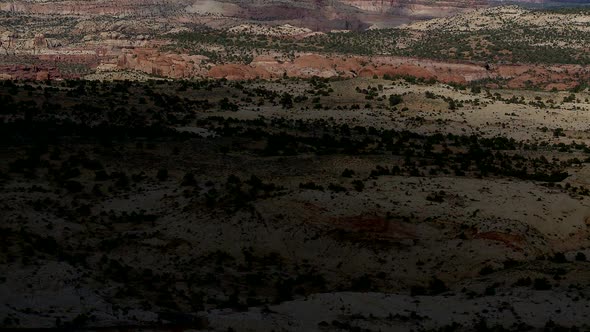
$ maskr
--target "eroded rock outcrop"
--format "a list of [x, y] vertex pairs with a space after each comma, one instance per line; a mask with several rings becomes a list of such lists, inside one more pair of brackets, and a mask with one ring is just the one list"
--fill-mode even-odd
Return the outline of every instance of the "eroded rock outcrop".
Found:
[[42, 65], [38, 66], [20, 65], [0, 65], [0, 79], [8, 79], [31, 80], [42, 80], [57, 79], [62, 78], [62, 74], [60, 72], [58, 68], [49, 66]]
[[126, 51], [118, 57], [117, 66], [121, 69], [131, 69], [141, 71], [152, 75], [176, 78], [188, 78], [192, 77], [205, 76], [206, 72], [202, 64], [207, 58], [203, 56], [193, 56], [184, 54], [162, 53], [156, 49], [149, 48], [147, 49], [135, 49]]
[[523, 64], [501, 65], [491, 67], [481, 64], [462, 62], [448, 62], [414, 58], [386, 56], [371, 57], [353, 56], [331, 56], [308, 53], [297, 54], [294, 59], [289, 61], [271, 56], [258, 56], [249, 64], [236, 63], [218, 64], [209, 64], [205, 56], [196, 56], [162, 53], [155, 49], [137, 49], [128, 51], [120, 57], [117, 63], [117, 69], [135, 70], [154, 75], [173, 78], [207, 77], [216, 79], [225, 78], [230, 80], [265, 79], [280, 78], [284, 76], [306, 78], [315, 76], [328, 78], [333, 77], [349, 78], [356, 77], [388, 77], [409, 76], [428, 80], [432, 79], [440, 82], [464, 84], [485, 79], [502, 79], [509, 88], [521, 88], [536, 86], [549, 90], [555, 88], [562, 90], [576, 86], [581, 78], [590, 78], [590, 68], [579, 65], [539, 65]]

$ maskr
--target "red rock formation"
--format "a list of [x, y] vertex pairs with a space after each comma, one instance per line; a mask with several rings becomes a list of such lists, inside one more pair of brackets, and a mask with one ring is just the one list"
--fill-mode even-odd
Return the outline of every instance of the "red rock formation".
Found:
[[192, 56], [184, 54], [162, 53], [156, 49], [151, 48], [147, 49], [135, 49], [125, 51], [118, 59], [117, 66], [122, 69], [131, 69], [141, 71], [153, 75], [165, 77], [180, 78], [187, 78], [191, 77], [204, 76], [206, 73], [200, 65], [206, 57], [200, 56]]
[[272, 74], [263, 67], [259, 67], [249, 66], [234, 64], [227, 64], [213, 67], [208, 73], [207, 76], [213, 78], [225, 78], [231, 80], [256, 79], [255, 78], [269, 79], [276, 76]]
[[49, 71], [43, 70], [42, 71], [38, 71], [36, 74], [35, 79], [39, 81], [48, 80], [51, 78]]
[[[1, 78], [42, 79], [64, 77], [55, 68], [57, 63], [83, 65], [89, 68], [96, 68], [102, 64], [113, 65], [122, 70], [135, 70], [162, 77], [179, 78], [206, 77], [235, 80], [261, 78], [266, 79], [280, 78], [284, 76], [308, 78], [313, 76], [350, 78], [354, 77], [411, 76], [426, 79], [434, 79], [441, 82], [462, 84], [483, 79], [502, 79], [511, 88], [539, 87], [549, 90], [555, 88], [559, 90], [569, 89], [579, 84], [580, 81], [590, 79], [590, 67], [578, 65], [538, 65], [525, 64], [499, 65], [488, 68], [484, 65], [464, 62], [447, 62], [424, 59], [384, 56], [369, 57], [337, 55], [333, 56], [305, 53], [297, 54], [292, 61], [278, 60], [271, 56], [261, 56], [256, 58], [248, 65], [236, 63], [217, 65], [208, 63], [205, 56], [160, 52], [157, 47], [126, 49], [116, 52], [100, 49], [93, 53], [82, 50], [69, 53], [60, 52], [37, 55], [26, 62], [40, 65], [0, 66]], [[69, 73], [68, 78], [79, 77], [76, 73]], [[37, 36], [36, 41], [42, 43], [43, 37]], [[497, 87], [492, 82], [489, 87]]]
[[335, 217], [330, 220], [330, 225], [338, 229], [355, 232], [356, 233], [361, 233], [368, 237], [378, 238], [401, 239], [416, 239], [417, 237], [415, 226], [395, 220], [388, 220], [382, 217], [361, 215], [359, 216]]
[[516, 250], [522, 250], [523, 246], [525, 245], [525, 241], [524, 237], [520, 235], [492, 231], [490, 232], [484, 232], [475, 234], [474, 238], [479, 239], [483, 239], [495, 241], [500, 242], [509, 247]]
[[37, 66], [15, 65], [0, 65], [0, 78], [4, 79], [27, 80], [44, 80], [62, 78], [62, 76], [58, 69], [54, 67]]
[[326, 77], [340, 77], [349, 78], [359, 76], [363, 77], [408, 76], [426, 79], [434, 79], [441, 82], [462, 84], [489, 78], [500, 78], [508, 81], [508, 87], [521, 88], [532, 85], [542, 87], [548, 90], [554, 87], [559, 89], [570, 88], [578, 84], [579, 79], [590, 79], [590, 69], [584, 66], [572, 65], [557, 65], [553, 66], [535, 65], [501, 65], [487, 70], [484, 64], [477, 64], [462, 62], [446, 62], [412, 58], [392, 57], [329, 56], [314, 54], [298, 54], [293, 61], [279, 61], [269, 56], [257, 57], [248, 65], [238, 63], [218, 65], [207, 65], [205, 57], [161, 53], [154, 49], [133, 49], [119, 57], [118, 68], [137, 70], [156, 75], [174, 78], [202, 77], [223, 78], [234, 80], [261, 78], [266, 79], [279, 78], [284, 76], [308, 78], [313, 76]]

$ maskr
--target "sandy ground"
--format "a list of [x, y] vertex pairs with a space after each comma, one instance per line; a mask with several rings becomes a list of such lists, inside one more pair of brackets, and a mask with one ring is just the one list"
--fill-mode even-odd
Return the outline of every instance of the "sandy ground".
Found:
[[[467, 90], [458, 90], [445, 84], [428, 85], [424, 86], [399, 82], [393, 84], [389, 81], [365, 79], [355, 79], [335, 82], [331, 84], [335, 91], [331, 96], [319, 98], [322, 104], [330, 105], [330, 109], [283, 109], [268, 105], [260, 107], [244, 107], [235, 113], [212, 113], [216, 115], [247, 119], [254, 119], [260, 116], [268, 116], [292, 119], [325, 119], [337, 123], [345, 123], [413, 131], [425, 134], [436, 132], [449, 132], [455, 134], [476, 134], [485, 137], [505, 136], [521, 141], [546, 141], [552, 143], [563, 142], [567, 144], [573, 141], [590, 143], [588, 133], [590, 129], [590, 92], [575, 93], [577, 102], [563, 102], [564, 98], [569, 97], [570, 92], [550, 92], [519, 90], [490, 90], [475, 94]], [[363, 106], [370, 101], [364, 99], [364, 95], [353, 90], [357, 87], [364, 89], [370, 86], [375, 87], [381, 84], [383, 88], [379, 95], [385, 97], [382, 102], [371, 102], [374, 106], [368, 110]], [[273, 88], [281, 93], [287, 91], [295, 95], [304, 93], [306, 87], [289, 83]], [[398, 111], [392, 111], [387, 105], [387, 98], [392, 94], [403, 95], [404, 103], [397, 105]], [[464, 106], [454, 110], [449, 110], [449, 105], [441, 96], [463, 102]], [[493, 94], [498, 94], [506, 101], [514, 96], [525, 99], [522, 103], [511, 103], [494, 99]], [[349, 106], [354, 104], [360, 105], [360, 110], [339, 110], [337, 106]], [[561, 127], [567, 135], [564, 137], [554, 137], [553, 130]], [[548, 106], [544, 109], [528, 104], [540, 100]], [[426, 91], [440, 96], [435, 99], [425, 98]], [[480, 105], [473, 105], [468, 102], [476, 100]], [[403, 107], [408, 107], [409, 111], [400, 111]], [[423, 118], [416, 123], [416, 117]]]

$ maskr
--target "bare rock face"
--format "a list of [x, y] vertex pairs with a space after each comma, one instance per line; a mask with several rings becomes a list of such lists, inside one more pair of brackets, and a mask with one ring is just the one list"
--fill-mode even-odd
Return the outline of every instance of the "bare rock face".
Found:
[[50, 72], [46, 70], [42, 70], [42, 71], [37, 72], [35, 78], [38, 81], [49, 80], [51, 77]]
[[200, 65], [207, 58], [203, 56], [193, 56], [182, 54], [162, 53], [155, 49], [147, 48], [149, 49], [135, 49], [124, 52], [119, 58], [116, 66], [121, 69], [128, 69], [135, 70], [162, 77], [181, 78], [185, 78], [201, 76], [205, 73]]

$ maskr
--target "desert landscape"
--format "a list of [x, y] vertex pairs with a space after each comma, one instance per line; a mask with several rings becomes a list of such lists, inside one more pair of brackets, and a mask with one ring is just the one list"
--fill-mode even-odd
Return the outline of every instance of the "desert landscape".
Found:
[[588, 39], [590, 12], [584, 5], [539, 1], [510, 3], [481, 1], [291, 1], [207, 0], [0, 1], [0, 205], [0, 328], [143, 331], [590, 331], [590, 74]]

